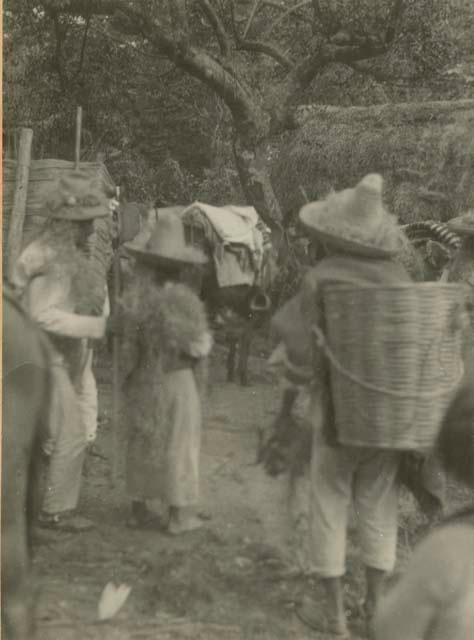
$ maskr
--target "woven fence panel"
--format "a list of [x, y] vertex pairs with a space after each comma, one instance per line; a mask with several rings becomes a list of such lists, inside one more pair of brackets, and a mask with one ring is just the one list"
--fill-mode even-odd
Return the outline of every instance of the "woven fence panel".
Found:
[[[61, 175], [74, 169], [74, 163], [69, 161], [54, 159], [33, 160], [30, 167], [27, 201], [27, 207], [23, 233], [23, 245], [27, 244], [44, 223], [44, 218], [38, 215], [47, 192], [51, 189], [55, 182]], [[14, 196], [17, 164], [15, 160], [6, 159], [3, 163], [3, 191], [2, 195], [3, 215], [2, 223], [3, 233], [3, 255], [6, 256], [6, 244], [8, 235], [9, 223]], [[113, 181], [105, 166], [101, 163], [94, 163], [81, 163], [80, 167], [87, 175], [99, 177], [105, 185], [114, 186]]]

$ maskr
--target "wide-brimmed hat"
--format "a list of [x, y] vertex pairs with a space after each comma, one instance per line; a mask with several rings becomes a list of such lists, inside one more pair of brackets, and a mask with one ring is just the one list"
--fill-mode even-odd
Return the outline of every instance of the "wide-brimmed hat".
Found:
[[396, 254], [401, 248], [401, 234], [396, 222], [396, 218], [387, 212], [382, 201], [383, 178], [378, 174], [369, 174], [353, 188], [330, 194], [325, 200], [309, 203], [302, 208], [299, 215], [302, 223], [309, 232], [314, 234], [320, 239], [348, 252], [371, 257], [387, 257]]
[[107, 187], [100, 179], [92, 177], [77, 169], [61, 176], [47, 194], [39, 214], [50, 218], [77, 221], [84, 221], [107, 216], [111, 214], [110, 203], [115, 194], [114, 189]]
[[447, 222], [449, 229], [460, 235], [465, 235], [474, 236], [474, 210], [471, 210], [462, 215], [452, 219]]
[[200, 250], [186, 244], [183, 224], [178, 216], [170, 213], [163, 213], [158, 219], [154, 228], [144, 245], [135, 241], [126, 243], [122, 245], [137, 259], [152, 266], [162, 266], [196, 264], [205, 264], [208, 260], [205, 254]]

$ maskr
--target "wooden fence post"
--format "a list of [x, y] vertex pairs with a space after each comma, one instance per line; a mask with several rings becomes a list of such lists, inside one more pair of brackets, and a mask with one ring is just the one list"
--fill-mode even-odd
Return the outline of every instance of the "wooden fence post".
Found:
[[[120, 352], [121, 340], [119, 335], [117, 335], [117, 328], [115, 328], [112, 343], [112, 422], [113, 433], [112, 436], [113, 445], [111, 479], [114, 487], [118, 486], [121, 459], [120, 455], [121, 449], [120, 416]], [[120, 249], [118, 244], [114, 254], [112, 267], [113, 271], [113, 298], [111, 308], [111, 312], [116, 323], [118, 320], [118, 305], [121, 292], [122, 281], [121, 280]], [[116, 199], [120, 200], [120, 187], [116, 187]]]
[[24, 221], [26, 212], [27, 198], [33, 133], [33, 129], [23, 128], [20, 133], [19, 150], [17, 162], [16, 181], [14, 195], [9, 224], [7, 243], [7, 275], [9, 279], [12, 276], [15, 264], [21, 252]]
[[76, 127], [75, 134], [76, 132], [75, 141], [75, 170], [78, 170], [80, 165], [81, 136], [82, 130], [82, 107], [78, 105], [76, 116]]

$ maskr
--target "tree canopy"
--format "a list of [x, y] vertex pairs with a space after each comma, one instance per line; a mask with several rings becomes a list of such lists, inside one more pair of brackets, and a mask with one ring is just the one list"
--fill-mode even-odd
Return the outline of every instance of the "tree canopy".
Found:
[[132, 198], [177, 201], [214, 193], [218, 184], [224, 198], [233, 195], [252, 203], [270, 225], [279, 227], [284, 219], [270, 179], [268, 138], [298, 126], [295, 110], [325, 83], [329, 69], [339, 78], [347, 73], [371, 80], [378, 88], [404, 81], [418, 87], [459, 55], [450, 3], [443, 0], [184, 0], [10, 0], [4, 1], [4, 126], [30, 125], [34, 128], [37, 153], [71, 157], [75, 105], [82, 104], [85, 114], [84, 157], [104, 153], [110, 169]]

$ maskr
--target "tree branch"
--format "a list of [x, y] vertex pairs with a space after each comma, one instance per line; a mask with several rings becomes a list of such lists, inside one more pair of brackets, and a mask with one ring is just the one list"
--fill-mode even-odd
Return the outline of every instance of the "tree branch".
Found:
[[121, 10], [136, 26], [158, 52], [165, 55], [180, 68], [185, 70], [211, 88], [222, 98], [232, 113], [237, 127], [243, 131], [247, 128], [249, 135], [255, 134], [265, 116], [255, 104], [251, 91], [246, 85], [243, 80], [238, 77], [228, 65], [224, 66], [205, 51], [190, 44], [189, 40], [178, 42], [174, 34], [169, 32], [158, 20], [146, 17], [133, 5], [121, 6]]
[[88, 33], [91, 21], [91, 16], [89, 15], [86, 20], [81, 47], [79, 63], [76, 75], [77, 77], [81, 73], [83, 66], [85, 56], [85, 52]]
[[312, 4], [313, 0], [302, 0], [292, 7], [288, 9], [272, 23], [266, 31], [266, 36], [269, 36], [276, 26], [282, 22], [287, 16], [301, 8], [307, 5]]
[[275, 133], [288, 126], [295, 126], [289, 112], [289, 107], [292, 100], [308, 86], [317, 74], [329, 64], [335, 62], [349, 63], [381, 55], [386, 52], [387, 47], [375, 44], [368, 40], [364, 45], [349, 45], [341, 46], [326, 42], [318, 42], [312, 53], [308, 56], [291, 71], [280, 86], [272, 90], [273, 96], [272, 129]]
[[294, 68], [294, 64], [279, 48], [272, 44], [255, 40], [244, 40], [239, 38], [236, 44], [238, 49], [241, 50], [252, 51], [266, 55], [277, 61], [285, 70], [289, 71]]
[[313, 53], [306, 58], [295, 68], [292, 79], [288, 79], [291, 83], [294, 79], [302, 88], [306, 87], [323, 68], [329, 64], [335, 62], [353, 62], [364, 59], [376, 57], [386, 52], [387, 46], [382, 46], [368, 41], [363, 45], [336, 45], [329, 43], [320, 43]]
[[214, 90], [224, 101], [232, 113], [237, 128], [251, 136], [258, 135], [261, 123], [269, 120], [255, 103], [252, 93], [243, 80], [239, 78], [228, 65], [224, 66], [202, 49], [191, 45], [188, 38], [179, 38], [158, 20], [144, 14], [140, 9], [140, 4], [126, 0], [93, 0], [89, 3], [84, 0], [70, 0], [61, 7], [62, 12], [81, 16], [86, 9], [92, 14], [108, 15], [119, 14], [123, 15], [137, 32], [147, 39], [157, 52], [165, 55], [180, 68], [188, 72]]
[[215, 33], [222, 55], [228, 56], [230, 49], [229, 37], [223, 24], [217, 13], [212, 6], [209, 0], [198, 0], [199, 5], [206, 16]]
[[58, 15], [56, 11], [50, 13], [53, 22], [53, 26], [55, 37], [55, 49], [54, 60], [59, 80], [60, 88], [63, 94], [66, 90], [67, 79], [62, 62], [62, 48], [67, 28], [62, 32]]
[[243, 36], [244, 40], [246, 38], [251, 26], [255, 16], [261, 3], [261, 0], [254, 0], [254, 3], [247, 22], [246, 26], [244, 30]]
[[236, 42], [237, 49], [242, 50], [252, 51], [264, 54], [274, 59], [287, 70], [291, 70], [294, 66], [290, 59], [273, 44], [252, 40], [251, 41], [243, 39], [238, 32], [238, 28], [235, 17], [235, 11], [234, 0], [230, 0], [231, 17], [235, 42]]

